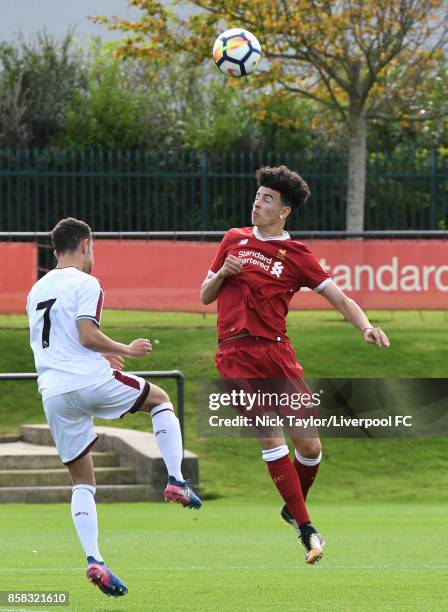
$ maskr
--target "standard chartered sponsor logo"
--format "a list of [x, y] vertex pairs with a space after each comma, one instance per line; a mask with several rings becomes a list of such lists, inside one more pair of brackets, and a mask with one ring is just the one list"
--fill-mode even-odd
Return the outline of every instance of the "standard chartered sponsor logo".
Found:
[[272, 258], [270, 258], [257, 251], [246, 250], [242, 250], [240, 251], [239, 252], [238, 257], [242, 259], [247, 258], [255, 258], [265, 263], [269, 264], [272, 262]]
[[372, 291], [379, 290], [383, 292], [401, 291], [406, 292], [423, 292], [430, 291], [435, 289], [442, 292], [448, 292], [448, 265], [426, 265], [402, 264], [397, 256], [393, 256], [389, 263], [377, 266], [366, 264], [353, 265], [341, 264], [330, 266], [324, 259], [320, 260], [322, 267], [330, 274], [340, 289], [347, 291], [356, 291], [365, 290]]
[[284, 268], [284, 264], [280, 261], [275, 261], [271, 267], [272, 261], [272, 257], [268, 257], [264, 255], [258, 251], [246, 250], [239, 250], [238, 256], [242, 261], [244, 263], [248, 263], [256, 266], [268, 272], [269, 271], [275, 277], [279, 278], [282, 273]]
[[272, 258], [270, 258], [257, 251], [246, 250], [242, 250], [238, 252], [238, 257], [242, 260], [243, 264], [249, 263], [258, 267], [266, 271], [269, 271], [269, 267], [272, 262]]

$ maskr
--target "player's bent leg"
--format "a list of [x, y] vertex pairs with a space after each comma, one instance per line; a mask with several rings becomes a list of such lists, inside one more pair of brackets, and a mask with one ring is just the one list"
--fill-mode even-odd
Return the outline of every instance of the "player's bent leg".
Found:
[[307, 511], [300, 485], [300, 481], [291, 461], [289, 455], [289, 450], [284, 438], [259, 438], [262, 449], [262, 457], [266, 463], [269, 472], [272, 479], [280, 494], [289, 508], [292, 515], [298, 526], [311, 522]]
[[[315, 430], [313, 437], [304, 437], [297, 431], [293, 429], [289, 431], [290, 435], [295, 447], [294, 465], [300, 480], [304, 500], [306, 501], [309, 490], [313, 483], [319, 468], [322, 455], [320, 442], [317, 431]], [[283, 520], [297, 531], [307, 552], [314, 545], [310, 540], [311, 535], [302, 539], [299, 526], [294, 518], [286, 503], [281, 510], [281, 516]], [[323, 547], [325, 543], [319, 534], [316, 535], [321, 541], [319, 546]], [[321, 556], [315, 559], [321, 559]]]
[[287, 508], [297, 528], [299, 538], [305, 548], [305, 563], [312, 564], [322, 558], [324, 542], [311, 523], [302, 492], [299, 477], [289, 457], [289, 450], [284, 438], [259, 438], [262, 449], [262, 455], [267, 464], [268, 469], [272, 479], [284, 501]]
[[179, 420], [174, 412], [174, 408], [167, 393], [161, 388], [151, 384], [150, 392], [140, 410], [151, 415], [155, 440], [166, 466], [168, 473], [168, 483], [164, 493], [166, 501], [179, 503], [184, 507], [199, 509], [202, 505], [201, 500], [192, 489], [188, 480], [185, 480], [182, 474], [181, 467], [183, 456], [183, 446]]
[[291, 432], [291, 438], [294, 444], [295, 450], [294, 466], [299, 476], [300, 481], [304, 498], [306, 500], [309, 490], [313, 484], [320, 466], [322, 455], [321, 444], [316, 430], [315, 437], [301, 437]]
[[148, 394], [143, 405], [139, 409], [139, 411], [144, 412], [151, 412], [152, 409], [161, 404], [166, 402], [170, 402], [169, 395], [160, 387], [152, 383]]

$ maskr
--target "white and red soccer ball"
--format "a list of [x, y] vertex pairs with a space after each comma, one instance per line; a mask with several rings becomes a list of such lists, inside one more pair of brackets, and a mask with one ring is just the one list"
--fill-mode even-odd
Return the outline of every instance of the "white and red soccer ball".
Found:
[[256, 37], [248, 31], [240, 28], [233, 28], [224, 32], [216, 39], [213, 49], [213, 59], [220, 70], [227, 75], [239, 77], [247, 75], [254, 71], [261, 59], [261, 47]]

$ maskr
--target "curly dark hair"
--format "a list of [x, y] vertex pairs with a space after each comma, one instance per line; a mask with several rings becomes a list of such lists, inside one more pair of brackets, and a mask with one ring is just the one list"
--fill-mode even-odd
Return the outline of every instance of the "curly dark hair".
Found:
[[256, 171], [255, 175], [258, 187], [263, 186], [274, 190], [280, 192], [282, 203], [294, 209], [304, 205], [311, 194], [310, 190], [307, 184], [298, 173], [292, 171], [284, 165], [276, 167], [264, 166]]
[[92, 238], [91, 229], [88, 224], [81, 220], [69, 217], [59, 221], [52, 231], [52, 239], [55, 251], [59, 254], [70, 252], [74, 252], [78, 247], [82, 240]]

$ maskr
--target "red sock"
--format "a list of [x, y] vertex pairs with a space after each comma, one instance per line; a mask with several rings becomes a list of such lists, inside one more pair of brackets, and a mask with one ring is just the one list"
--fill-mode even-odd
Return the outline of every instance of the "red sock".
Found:
[[305, 465], [298, 461], [297, 457], [295, 455], [294, 460], [294, 466], [300, 480], [301, 489], [303, 494], [304, 500], [306, 500], [308, 492], [314, 481], [316, 475], [319, 469], [320, 462], [315, 465]]
[[290, 459], [289, 454], [273, 461], [267, 461], [267, 466], [272, 479], [287, 506], [289, 511], [300, 526], [304, 523], [310, 521], [301, 488], [299, 477]]

